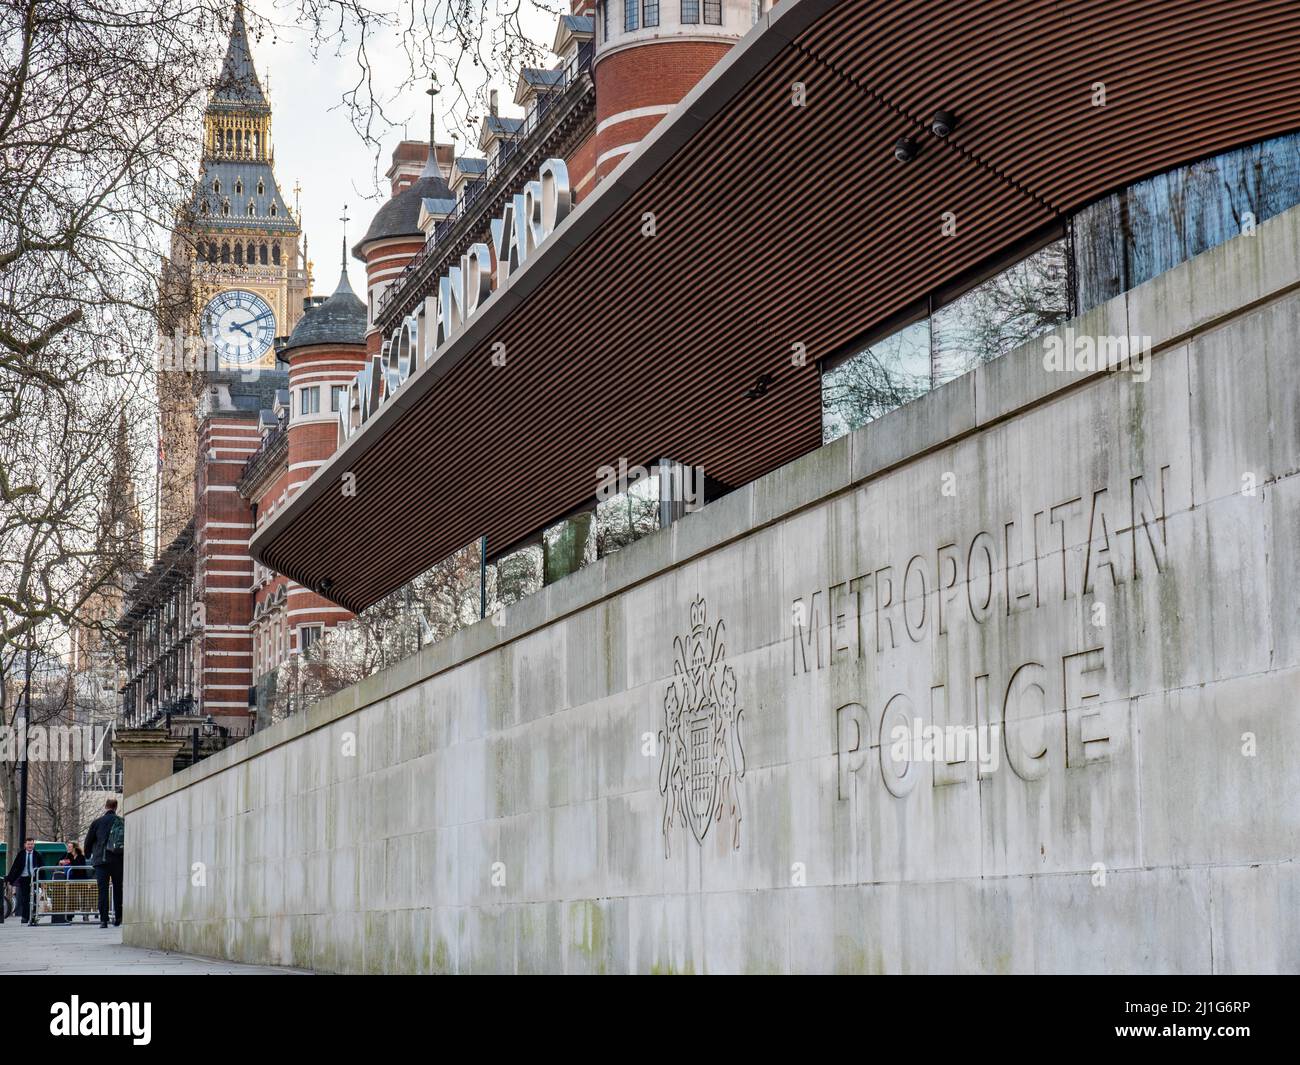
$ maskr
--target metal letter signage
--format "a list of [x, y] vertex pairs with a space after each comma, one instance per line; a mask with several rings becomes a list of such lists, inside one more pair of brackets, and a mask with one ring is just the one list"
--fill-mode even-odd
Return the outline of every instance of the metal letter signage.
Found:
[[[482, 242], [473, 244], [435, 285], [436, 295], [428, 297], [414, 312], [406, 317], [383, 342], [380, 355], [374, 357], [379, 367], [369, 366], [358, 374], [349, 389], [348, 401], [341, 405], [338, 429], [340, 447], [414, 374], [434, 360], [441, 348], [459, 334], [492, 294], [492, 249]], [[528, 260], [572, 210], [572, 191], [565, 162], [552, 157], [539, 167], [539, 180], [527, 182], [523, 193], [510, 197], [500, 218], [491, 220], [490, 229], [497, 257], [496, 276], [498, 288]]]
[[745, 773], [745, 760], [740, 731], [742, 711], [737, 702], [737, 684], [734, 670], [725, 664], [724, 623], [708, 626], [705, 599], [697, 598], [690, 608], [690, 631], [674, 640], [676, 655], [674, 677], [664, 696], [664, 728], [658, 733], [661, 750], [659, 789], [663, 798], [663, 830], [666, 858], [670, 853], [674, 825], [680, 816], [701, 845], [711, 823], [728, 818], [731, 823], [731, 848], [739, 849], [742, 814], [741, 784]]

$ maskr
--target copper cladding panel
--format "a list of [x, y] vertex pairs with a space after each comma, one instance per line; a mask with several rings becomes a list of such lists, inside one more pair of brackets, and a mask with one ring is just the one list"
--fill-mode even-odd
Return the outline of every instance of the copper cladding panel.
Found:
[[[1300, 127], [1300, 4], [1224, 0], [960, 3], [915, 0], [899, 3], [840, 2], [766, 63], [534, 291], [376, 439], [352, 467], [359, 493], [349, 498], [333, 483], [311, 484], [258, 538], [260, 560], [310, 588], [328, 576], [333, 600], [358, 611], [482, 534], [499, 550], [593, 497], [601, 465], [674, 457], [727, 484], [743, 484], [820, 445], [819, 386], [815, 363], [899, 311], [1101, 194], [1187, 161]], [[957, 112], [962, 125], [944, 142], [928, 133], [928, 118], [940, 106]], [[914, 135], [922, 150], [909, 165], [895, 162], [891, 146], [902, 135]], [[750, 401], [743, 393], [765, 372], [776, 379], [764, 398]], [[940, 214], [957, 214], [958, 236], [942, 236]], [[491, 365], [492, 343], [506, 344], [506, 367]], [[791, 106], [793, 82], [805, 84], [806, 107]], [[656, 236], [642, 236], [643, 213], [655, 213]], [[806, 345], [808, 365], [792, 365], [793, 344]], [[1097, 81], [1106, 85], [1106, 106], [1092, 105]]]

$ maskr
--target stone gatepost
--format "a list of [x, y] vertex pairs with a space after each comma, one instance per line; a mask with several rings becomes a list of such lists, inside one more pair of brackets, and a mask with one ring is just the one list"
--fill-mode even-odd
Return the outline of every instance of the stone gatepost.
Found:
[[173, 760], [184, 744], [183, 740], [173, 738], [167, 729], [137, 729], [117, 732], [113, 739], [113, 749], [123, 760], [123, 798], [127, 798], [173, 773]]

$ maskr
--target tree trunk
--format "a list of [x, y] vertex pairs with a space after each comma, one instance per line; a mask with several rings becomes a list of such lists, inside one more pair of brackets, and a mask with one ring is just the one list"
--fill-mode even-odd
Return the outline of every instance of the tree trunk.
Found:
[[8, 859], [16, 853], [16, 846], [21, 846], [22, 841], [18, 840], [19, 826], [18, 791], [18, 763], [14, 761], [0, 761], [0, 793], [3, 797], [4, 811], [4, 839], [8, 846]]

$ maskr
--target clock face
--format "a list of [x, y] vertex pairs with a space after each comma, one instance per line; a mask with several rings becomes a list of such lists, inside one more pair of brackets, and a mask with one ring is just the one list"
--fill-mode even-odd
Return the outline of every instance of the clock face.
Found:
[[231, 290], [220, 293], [209, 302], [202, 313], [202, 329], [204, 336], [213, 346], [220, 361], [230, 364], [245, 366], [261, 361], [272, 347], [276, 328], [274, 312], [262, 298], [252, 292], [241, 290]]

